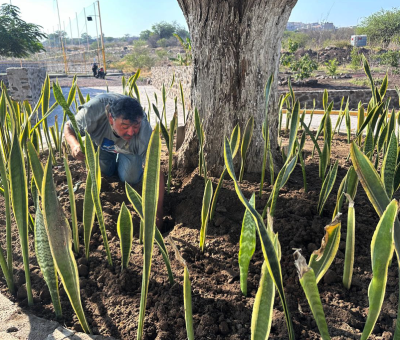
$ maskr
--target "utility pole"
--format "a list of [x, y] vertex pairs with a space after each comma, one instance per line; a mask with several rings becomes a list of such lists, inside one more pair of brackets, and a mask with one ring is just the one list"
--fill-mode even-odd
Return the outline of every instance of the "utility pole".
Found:
[[[65, 25], [65, 21], [63, 21], [63, 31], [65, 34], [66, 35], [67, 35]], [[63, 38], [65, 49], [67, 45], [66, 41], [66, 37], [63, 35], [64, 38]]]
[[85, 9], [84, 7], [85, 24], [86, 28], [86, 32], [87, 36], [86, 35], [87, 41], [87, 49], [89, 53], [89, 45], [88, 34], [87, 23], [87, 19]]
[[103, 36], [102, 27], [101, 18], [100, 9], [99, 0], [97, 0], [98, 7], [99, 19], [100, 26], [101, 38], [102, 51], [103, 59], [103, 64], [104, 70], [106, 73], [106, 65], [105, 52]]
[[[66, 55], [65, 56], [64, 44], [61, 36], [60, 34], [60, 39], [63, 53], [64, 61], [65, 71], [66, 75], [68, 73], [68, 69]], [[59, 28], [61, 32], [61, 24], [59, 11], [58, 0], [56, 0], [57, 6], [58, 15], [59, 23]]]
[[53, 28], [53, 36], [54, 50], [54, 54], [58, 53], [57, 52], [57, 48], [56, 44], [57, 46], [56, 40], [56, 36], [54, 28], [54, 25]]
[[98, 62], [100, 65], [100, 61], [99, 50], [100, 48], [98, 38], [98, 34], [97, 21], [97, 17], [95, 13], [96, 13], [96, 8], [95, 3], [93, 3], [94, 9], [95, 24], [96, 28], [96, 36], [97, 48], [97, 52]]
[[77, 14], [76, 12], [76, 18], [77, 28], [78, 40], [78, 44], [80, 48], [80, 40], [81, 38], [79, 32], [79, 27]]
[[74, 44], [72, 32], [71, 20], [69, 16], [70, 29], [71, 37], [71, 42], [73, 46]]

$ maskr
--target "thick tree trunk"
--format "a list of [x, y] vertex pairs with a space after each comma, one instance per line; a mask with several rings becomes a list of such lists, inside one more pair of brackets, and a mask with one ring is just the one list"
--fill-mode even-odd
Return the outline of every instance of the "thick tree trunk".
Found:
[[[265, 105], [264, 88], [269, 75], [273, 74], [275, 78], [269, 104], [271, 147], [277, 151], [277, 126], [278, 126], [276, 89], [281, 40], [288, 18], [297, 0], [225, 0], [221, 1], [209, 0], [177, 0], [188, 24], [192, 41], [193, 53], [192, 107], [197, 107], [204, 124], [205, 138], [205, 151], [207, 166], [211, 175], [219, 176], [224, 165], [223, 154], [223, 140], [225, 135], [229, 137], [235, 125], [239, 123], [242, 132], [249, 117], [253, 115], [255, 120], [253, 137], [246, 159], [246, 172], [261, 172], [263, 145], [261, 129], [265, 113]], [[178, 155], [178, 167], [195, 168], [198, 164], [198, 140], [194, 126], [194, 116], [192, 113], [187, 123], [186, 137]]]

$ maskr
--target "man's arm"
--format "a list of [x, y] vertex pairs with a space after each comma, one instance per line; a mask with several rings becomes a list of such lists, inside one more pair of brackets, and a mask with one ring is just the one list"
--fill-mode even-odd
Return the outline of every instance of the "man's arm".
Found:
[[65, 125], [64, 130], [64, 136], [66, 141], [70, 147], [72, 156], [78, 160], [83, 161], [85, 160], [85, 156], [81, 149], [80, 145], [77, 139], [74, 130], [71, 128], [69, 120]]

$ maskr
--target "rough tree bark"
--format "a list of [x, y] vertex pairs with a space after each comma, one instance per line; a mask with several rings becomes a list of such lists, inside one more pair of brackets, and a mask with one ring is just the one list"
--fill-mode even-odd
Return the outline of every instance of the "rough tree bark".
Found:
[[[263, 145], [261, 129], [265, 113], [264, 87], [270, 74], [274, 74], [274, 82], [269, 104], [271, 146], [276, 158], [278, 154], [277, 137], [278, 118], [277, 113], [277, 96], [276, 92], [278, 68], [282, 36], [292, 9], [298, 0], [177, 0], [187, 21], [192, 41], [193, 52], [192, 107], [197, 107], [204, 123], [205, 137], [205, 152], [207, 165], [210, 175], [219, 176], [223, 167], [223, 137], [229, 136], [235, 125], [239, 122], [242, 132], [249, 117], [253, 115], [255, 119], [253, 138], [246, 159], [246, 172], [261, 172]], [[191, 114], [187, 123], [185, 140], [178, 154], [177, 167], [192, 168], [198, 167], [198, 141], [194, 126], [194, 114]]]

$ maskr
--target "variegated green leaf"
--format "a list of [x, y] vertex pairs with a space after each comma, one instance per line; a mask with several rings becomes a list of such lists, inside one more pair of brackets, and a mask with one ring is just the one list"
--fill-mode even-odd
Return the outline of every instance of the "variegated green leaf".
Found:
[[[224, 165], [224, 169], [222, 172], [216, 189], [213, 196], [210, 213], [210, 220], [212, 220], [214, 216], [217, 202], [220, 190], [221, 190], [224, 178], [227, 172], [226, 168]], [[240, 134], [241, 136], [239, 124], [237, 124], [233, 130], [231, 135], [230, 142], [231, 147], [232, 151], [232, 156], [234, 159], [239, 148], [240, 143]]]
[[321, 215], [324, 207], [331, 191], [336, 180], [337, 173], [338, 167], [338, 161], [336, 161], [334, 165], [327, 174], [322, 186], [319, 198], [318, 206], [317, 209], [320, 215]]
[[188, 340], [195, 340], [193, 326], [192, 305], [191, 285], [189, 276], [189, 272], [187, 266], [185, 266], [184, 269], [184, 303], [185, 317], [187, 334]]
[[244, 171], [244, 167], [246, 155], [248, 148], [251, 142], [253, 132], [254, 128], [254, 118], [252, 115], [247, 122], [245, 128], [242, 142], [241, 147], [241, 166], [239, 180], [240, 183], [243, 179]]
[[74, 246], [74, 250], [77, 254], [79, 251], [79, 239], [78, 226], [76, 208], [74, 191], [72, 177], [67, 158], [67, 156], [65, 156], [63, 162], [64, 160], [64, 164], [66, 175], [68, 187], [69, 197], [71, 215], [72, 229]]
[[58, 287], [58, 278], [56, 269], [52, 255], [45, 226], [41, 210], [38, 205], [36, 208], [35, 229], [35, 249], [36, 257], [45, 281], [49, 289], [56, 316], [61, 318], [62, 314], [59, 292]]
[[398, 152], [397, 139], [394, 131], [393, 131], [389, 141], [389, 145], [382, 164], [381, 177], [382, 181], [384, 184], [386, 192], [388, 197], [392, 197], [394, 188], [393, 188], [395, 172]]
[[64, 111], [68, 116], [70, 120], [81, 148], [82, 152], [85, 152], [85, 148], [76, 121], [74, 114], [70, 111], [69, 106], [62, 93], [62, 91], [60, 87], [55, 83], [53, 83], [53, 93], [56, 100], [58, 104], [62, 107]]
[[99, 182], [97, 178], [99, 170], [98, 169], [99, 166], [96, 161], [97, 156], [95, 152], [93, 144], [89, 133], [86, 133], [85, 141], [86, 157], [86, 162], [88, 165], [91, 178], [92, 186], [92, 197], [99, 226], [103, 239], [104, 244], [107, 255], [108, 263], [112, 266], [112, 260], [110, 251], [108, 243], [108, 239], [104, 222], [104, 220], [99, 193], [100, 189], [98, 183]]
[[385, 294], [388, 274], [388, 268], [393, 255], [393, 233], [395, 220], [397, 219], [398, 209], [398, 203], [396, 200], [392, 200], [382, 215], [374, 233], [371, 244], [371, 254], [373, 278], [372, 279], [368, 290], [369, 306], [369, 310], [367, 318], [361, 338], [362, 340], [366, 340], [372, 332], [381, 310]]
[[[11, 194], [9, 188], [9, 181], [6, 167], [6, 163], [4, 155], [4, 151], [2, 147], [2, 143], [0, 143], [0, 175], [1, 181], [3, 188], [4, 203], [6, 219], [6, 236], [7, 258], [5, 258], [3, 253], [3, 249], [0, 245], [0, 263], [2, 271], [7, 283], [7, 285], [11, 294], [14, 294], [14, 285], [12, 271], [13, 267], [12, 263], [13, 263], [12, 241], [11, 218], [11, 204], [12, 202], [10, 198]], [[0, 135], [2, 138], [1, 127], [0, 127]]]
[[[390, 202], [383, 184], [376, 170], [369, 160], [367, 156], [365, 156], [353, 142], [350, 149], [351, 158], [359, 179], [369, 199], [379, 216], [381, 216]], [[400, 223], [396, 217], [394, 231], [394, 241], [397, 254], [400, 254]]]
[[172, 170], [173, 150], [175, 132], [177, 125], [177, 113], [174, 113], [174, 115], [170, 123], [169, 140], [169, 144], [168, 142], [169, 147], [168, 152], [168, 172], [167, 191], [169, 194], [170, 190], [170, 189], [172, 177]]
[[273, 280], [268, 270], [266, 262], [264, 261], [262, 268], [258, 291], [257, 292], [254, 303], [253, 308], [251, 324], [251, 340], [263, 340], [268, 339], [272, 322], [273, 317], [273, 305], [275, 297], [275, 288]]
[[300, 104], [297, 100], [293, 108], [292, 115], [291, 125], [290, 130], [288, 147], [288, 151], [287, 153], [288, 157], [290, 157], [294, 151], [295, 142], [297, 139], [297, 135], [299, 123], [299, 118], [300, 118], [299, 114]]
[[[247, 297], [247, 278], [250, 261], [254, 253], [256, 246], [256, 227], [255, 222], [250, 212], [246, 210], [243, 218], [242, 227], [239, 246], [239, 254], [238, 259], [240, 271], [240, 284], [242, 293]], [[253, 194], [251, 198], [249, 203], [255, 208], [255, 195]]]
[[353, 270], [354, 264], [355, 242], [355, 217], [354, 202], [352, 198], [349, 194], [345, 193], [346, 196], [349, 202], [347, 226], [346, 241], [345, 258], [343, 276], [343, 285], [348, 289], [350, 289], [352, 280]]
[[203, 199], [202, 207], [201, 220], [200, 241], [199, 245], [202, 252], [204, 252], [205, 242], [206, 237], [207, 233], [207, 228], [209, 219], [210, 207], [213, 193], [213, 189], [211, 180], [207, 180], [207, 181], [204, 192]]
[[89, 252], [90, 238], [94, 222], [95, 216], [95, 212], [94, 205], [92, 197], [92, 177], [89, 169], [86, 180], [86, 186], [84, 195], [83, 210], [83, 221], [84, 235], [85, 255], [88, 260], [89, 258]]
[[255, 220], [261, 243], [263, 253], [267, 264], [268, 270], [273, 279], [279, 293], [282, 303], [286, 319], [289, 335], [289, 339], [294, 339], [294, 333], [292, 323], [283, 288], [282, 275], [281, 269], [278, 257], [273, 244], [267, 232], [267, 230], [261, 217], [257, 211], [251, 206], [244, 196], [238, 184], [234, 171], [232, 157], [232, 153], [228, 139], [225, 137], [224, 148], [224, 155], [225, 165], [229, 174], [234, 182], [236, 192], [240, 200], [250, 212]]
[[316, 276], [313, 269], [307, 265], [305, 258], [300, 254], [299, 249], [295, 253], [297, 256], [295, 263], [299, 276], [299, 280], [305, 293], [307, 299], [315, 320], [321, 336], [322, 340], [330, 340], [330, 337], [321, 301], [317, 284]]
[[159, 191], [160, 169], [161, 144], [160, 135], [160, 126], [157, 124], [153, 132], [149, 142], [146, 157], [143, 179], [143, 210], [144, 230], [143, 241], [144, 245], [142, 287], [137, 336], [138, 340], [142, 339], [147, 296], [150, 275], [153, 249], [157, 206]]
[[124, 202], [123, 201], [121, 208], [117, 223], [117, 229], [118, 235], [120, 239], [121, 257], [121, 270], [128, 267], [129, 260], [132, 247], [133, 235], [133, 227], [132, 218]]
[[66, 292], [73, 308], [83, 329], [87, 333], [91, 333], [85, 317], [81, 302], [80, 295], [79, 276], [76, 262], [72, 250], [72, 242], [70, 226], [64, 214], [57, 197], [55, 186], [53, 180], [51, 156], [45, 168], [41, 192], [42, 192], [42, 197], [43, 215], [49, 243], [54, 262]]
[[28, 196], [27, 179], [23, 154], [16, 131], [14, 130], [11, 150], [8, 163], [9, 165], [9, 174], [11, 198], [14, 215], [18, 229], [23, 259], [27, 292], [28, 296], [28, 304], [33, 306], [33, 298], [31, 286], [29, 263], [28, 232]]
[[[143, 219], [142, 202], [142, 198], [126, 181], [125, 185], [126, 191], [128, 198], [141, 220], [140, 225], [141, 229], [139, 238], [142, 243], [143, 238]], [[167, 249], [166, 248], [163, 237], [161, 233], [157, 227], [155, 233], [155, 239], [157, 244], [159, 248], [166, 266], [170, 282], [171, 286], [174, 282], [174, 279]]]

